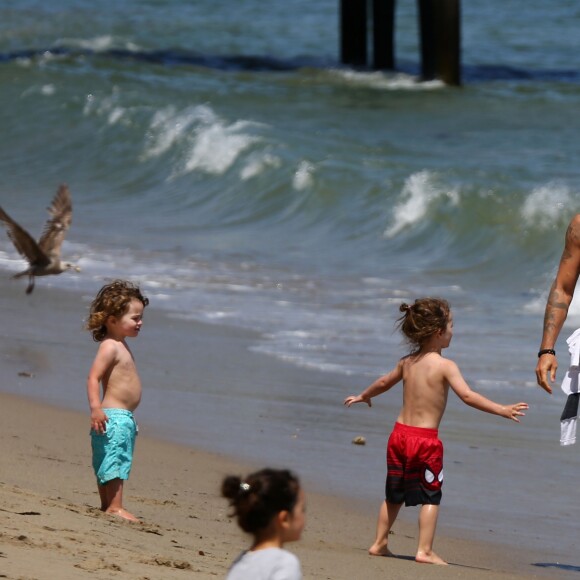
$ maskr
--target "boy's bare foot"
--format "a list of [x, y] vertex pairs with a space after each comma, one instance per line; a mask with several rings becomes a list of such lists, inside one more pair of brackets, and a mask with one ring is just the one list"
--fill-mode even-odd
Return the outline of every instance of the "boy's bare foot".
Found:
[[376, 556], [388, 557], [392, 557], [396, 558], [397, 556], [391, 552], [386, 544], [381, 545], [374, 543], [368, 550], [369, 555]]
[[122, 508], [114, 510], [109, 509], [106, 510], [106, 513], [120, 517], [131, 522], [140, 523], [140, 520], [132, 514], [126, 510]]
[[449, 564], [445, 561], [434, 552], [432, 551], [428, 554], [422, 551], [418, 551], [414, 560], [419, 563], [423, 563], [441, 565], [447, 565]]

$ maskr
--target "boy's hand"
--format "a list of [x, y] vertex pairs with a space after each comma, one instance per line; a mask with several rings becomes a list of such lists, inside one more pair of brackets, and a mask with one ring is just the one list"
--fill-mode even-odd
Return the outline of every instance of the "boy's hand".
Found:
[[363, 402], [367, 403], [369, 407], [372, 407], [372, 403], [370, 398], [363, 398], [361, 395], [357, 396], [351, 395], [344, 400], [344, 406], [345, 404], [348, 408], [349, 407], [353, 404]]
[[529, 408], [529, 404], [522, 402], [516, 404], [504, 406], [505, 412], [503, 416], [514, 421], [519, 423], [520, 421], [518, 417], [526, 415], [523, 411]]
[[102, 409], [96, 409], [91, 412], [91, 429], [97, 433], [102, 434], [106, 432], [106, 423], [108, 420], [108, 418]]

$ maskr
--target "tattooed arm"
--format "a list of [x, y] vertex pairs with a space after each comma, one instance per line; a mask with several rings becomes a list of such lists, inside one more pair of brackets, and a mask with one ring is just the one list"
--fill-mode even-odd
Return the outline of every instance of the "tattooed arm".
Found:
[[[565, 245], [556, 277], [552, 285], [548, 298], [545, 311], [542, 340], [540, 349], [555, 349], [555, 344], [562, 327], [567, 317], [568, 309], [573, 297], [575, 288], [580, 272], [580, 213], [571, 220], [566, 233]], [[556, 356], [549, 354], [544, 354], [538, 360], [536, 375], [538, 384], [548, 392], [553, 392], [548, 379], [553, 383], [556, 377], [556, 372], [558, 365]]]

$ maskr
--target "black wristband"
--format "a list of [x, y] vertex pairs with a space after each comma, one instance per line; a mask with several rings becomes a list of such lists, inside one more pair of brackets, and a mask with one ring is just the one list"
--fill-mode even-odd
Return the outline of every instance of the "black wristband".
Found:
[[553, 349], [541, 349], [538, 353], [538, 358], [545, 354], [549, 354], [555, 356], [556, 356], [556, 351]]

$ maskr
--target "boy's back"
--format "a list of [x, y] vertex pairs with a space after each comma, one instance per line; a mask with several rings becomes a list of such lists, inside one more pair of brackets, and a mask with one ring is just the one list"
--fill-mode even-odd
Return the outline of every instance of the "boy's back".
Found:
[[402, 372], [403, 386], [403, 405], [397, 421], [408, 426], [438, 429], [442, 417], [446, 406], [449, 387], [446, 377], [446, 373], [451, 362], [435, 352], [411, 355], [400, 360]]

